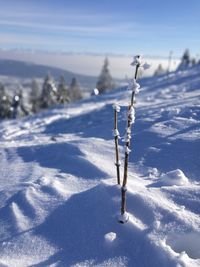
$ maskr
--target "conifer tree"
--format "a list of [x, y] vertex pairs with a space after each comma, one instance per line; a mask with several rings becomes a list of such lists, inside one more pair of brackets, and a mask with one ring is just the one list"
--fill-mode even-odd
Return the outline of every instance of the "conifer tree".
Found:
[[25, 114], [25, 116], [29, 114], [28, 110], [25, 106], [24, 101], [23, 91], [22, 88], [20, 88], [18, 93], [20, 100], [20, 108], [23, 113], [24, 116]]
[[71, 82], [69, 89], [69, 97], [72, 102], [75, 101], [82, 99], [82, 95], [79, 84], [77, 81], [78, 80], [74, 77]]
[[190, 54], [189, 49], [186, 49], [182, 57], [182, 63], [186, 65], [189, 65], [191, 60], [190, 58]]
[[155, 76], [161, 75], [165, 73], [165, 70], [163, 69], [162, 64], [159, 64], [157, 68], [154, 73], [154, 77]]
[[184, 69], [190, 66], [191, 64], [191, 59], [189, 49], [186, 49], [184, 53], [183, 54], [182, 59], [181, 57], [181, 62], [178, 67], [179, 71], [180, 70]]
[[48, 75], [46, 76], [43, 84], [41, 96], [40, 98], [41, 108], [48, 108], [56, 104], [56, 96], [57, 90], [54, 84], [52, 77], [51, 78], [50, 74], [46, 74]]
[[198, 63], [197, 62], [196, 58], [192, 58], [191, 61], [191, 65], [194, 66]]
[[114, 88], [114, 83], [108, 67], [109, 65], [109, 63], [108, 58], [105, 58], [104, 62], [99, 78], [97, 82], [96, 87], [99, 91], [99, 93], [103, 93]]
[[6, 93], [5, 91], [5, 87], [1, 84], [0, 85], [0, 119], [2, 119], [9, 118], [11, 115], [11, 102], [9, 97]]
[[40, 107], [40, 90], [38, 82], [35, 80], [32, 81], [30, 96], [31, 110], [33, 113], [37, 113], [39, 111]]
[[61, 75], [60, 78], [59, 85], [58, 83], [57, 95], [57, 99], [58, 103], [62, 104], [70, 101], [69, 96], [69, 91], [66, 85], [65, 81], [64, 76]]

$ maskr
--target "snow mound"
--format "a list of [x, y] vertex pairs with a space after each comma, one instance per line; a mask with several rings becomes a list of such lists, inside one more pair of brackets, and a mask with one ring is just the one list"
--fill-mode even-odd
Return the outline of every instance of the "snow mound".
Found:
[[185, 233], [173, 234], [168, 237], [167, 242], [172, 248], [175, 252], [179, 253], [183, 253], [184, 252], [191, 258], [196, 259], [200, 258], [200, 233], [192, 232], [190, 233]]
[[106, 242], [108, 243], [112, 243], [116, 238], [116, 233], [112, 232], [105, 234], [105, 236], [104, 237]]
[[171, 186], [175, 185], [180, 186], [188, 185], [189, 183], [188, 179], [185, 175], [182, 170], [178, 169], [171, 171], [166, 173], [166, 174], [162, 176], [162, 185]]

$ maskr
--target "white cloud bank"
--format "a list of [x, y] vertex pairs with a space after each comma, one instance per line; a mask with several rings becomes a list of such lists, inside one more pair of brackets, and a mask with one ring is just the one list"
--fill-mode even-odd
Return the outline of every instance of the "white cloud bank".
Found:
[[[101, 70], [103, 63], [104, 59], [106, 55], [102, 55], [83, 53], [78, 54], [76, 53], [51, 53], [39, 51], [33, 51], [7, 50], [0, 50], [0, 59], [9, 59], [30, 62], [37, 64], [45, 65], [62, 68], [73, 72], [93, 76], [98, 76]], [[120, 78], [131, 77], [133, 69], [130, 65], [132, 57], [127, 55], [107, 55], [109, 59], [110, 65], [110, 69], [112, 76], [116, 78]], [[147, 75], [152, 75], [159, 64], [162, 64], [163, 68], [167, 69], [168, 65], [168, 59], [166, 58], [153, 57], [147, 56], [145, 58], [148, 63], [152, 65]], [[179, 62], [180, 61], [176, 59], [171, 61], [171, 70], [174, 70]]]

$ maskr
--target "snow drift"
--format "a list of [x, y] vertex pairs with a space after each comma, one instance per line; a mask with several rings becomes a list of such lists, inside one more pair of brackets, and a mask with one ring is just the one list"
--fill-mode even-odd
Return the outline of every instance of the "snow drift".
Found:
[[[191, 267], [200, 266], [199, 238], [200, 234], [200, 192], [199, 175], [200, 143], [199, 139], [200, 127], [200, 68], [196, 67], [156, 78], [141, 79], [141, 93], [137, 99], [136, 116], [133, 132], [130, 159], [127, 204], [129, 219], [128, 223], [122, 225], [117, 222], [117, 217], [120, 211], [120, 190], [116, 183], [116, 172], [114, 164], [114, 145], [112, 133], [113, 125], [113, 103], [120, 103], [122, 111], [119, 116], [119, 130], [122, 135], [125, 127], [126, 108], [130, 94], [125, 87], [101, 96], [95, 96], [90, 99], [71, 105], [66, 109], [61, 107], [16, 121], [1, 121], [0, 137], [0, 266], [38, 266], [114, 266], [161, 267], [186, 266]], [[124, 146], [121, 138], [120, 149]]]

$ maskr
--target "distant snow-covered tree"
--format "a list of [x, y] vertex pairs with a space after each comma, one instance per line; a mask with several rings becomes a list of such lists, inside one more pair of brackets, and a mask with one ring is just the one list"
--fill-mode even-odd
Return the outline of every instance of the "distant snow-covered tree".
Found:
[[57, 95], [57, 99], [58, 103], [62, 104], [70, 101], [69, 94], [69, 90], [67, 86], [65, 81], [64, 76], [61, 75], [60, 78], [59, 85], [58, 83]]
[[155, 76], [161, 75], [165, 73], [165, 70], [163, 69], [162, 64], [159, 64], [157, 68], [154, 73], [154, 77]]
[[29, 112], [26, 106], [26, 103], [24, 103], [23, 89], [21, 88], [20, 88], [18, 93], [20, 100], [20, 108], [23, 113], [24, 116], [25, 114], [25, 116], [29, 114]]
[[191, 60], [190, 55], [189, 49], [186, 49], [182, 57], [182, 63], [186, 64], [184, 65], [189, 65]]
[[186, 49], [182, 56], [181, 61], [178, 67], [179, 71], [180, 70], [190, 67], [188, 66], [191, 66], [192, 60], [190, 54], [189, 49]]
[[40, 92], [41, 94], [38, 82], [35, 80], [33, 80], [31, 85], [30, 100], [31, 106], [31, 110], [33, 113], [37, 113], [39, 111], [40, 107]]
[[74, 101], [82, 99], [82, 95], [79, 84], [76, 78], [73, 78], [70, 85], [69, 90], [69, 97], [71, 101]]
[[56, 98], [57, 90], [54, 83], [53, 78], [49, 75], [51, 74], [47, 74], [47, 75], [44, 80], [43, 86], [42, 87], [42, 91], [40, 99], [40, 103], [41, 108], [48, 108], [56, 104], [57, 103]]
[[96, 87], [99, 91], [99, 93], [103, 93], [108, 90], [110, 90], [114, 88], [114, 83], [111, 75], [109, 69], [109, 63], [108, 58], [105, 58], [103, 66], [99, 77], [97, 82]]
[[196, 58], [192, 58], [191, 61], [191, 65], [193, 66], [197, 65], [197, 61]]
[[11, 102], [9, 97], [6, 93], [5, 91], [5, 87], [1, 84], [0, 85], [0, 119], [2, 119], [9, 118], [11, 115]]

